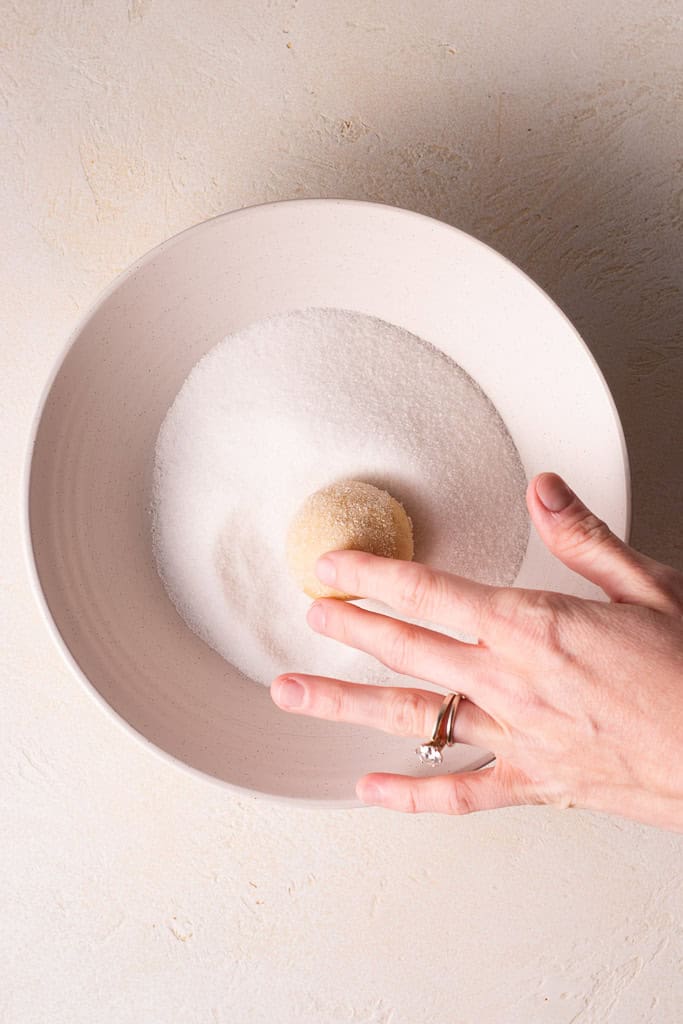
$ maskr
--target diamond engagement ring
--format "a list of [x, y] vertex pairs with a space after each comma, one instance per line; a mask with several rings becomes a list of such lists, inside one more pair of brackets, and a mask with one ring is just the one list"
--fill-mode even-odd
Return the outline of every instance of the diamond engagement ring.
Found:
[[443, 748], [454, 744], [454, 725], [460, 701], [466, 699], [462, 694], [453, 692], [445, 696], [439, 711], [431, 739], [417, 747], [416, 751], [421, 763], [437, 768], [443, 761]]

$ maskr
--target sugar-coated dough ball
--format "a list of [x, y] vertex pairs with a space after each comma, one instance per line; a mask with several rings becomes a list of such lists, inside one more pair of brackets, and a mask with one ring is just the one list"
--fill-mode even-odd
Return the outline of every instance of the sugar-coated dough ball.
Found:
[[312, 598], [334, 597], [346, 600], [353, 599], [353, 595], [341, 592], [321, 583], [315, 574], [316, 561], [325, 553], [335, 550], [360, 550], [384, 557], [412, 560], [414, 552], [412, 524], [402, 505], [387, 492], [367, 483], [356, 481], [343, 481], [321, 489], [307, 498], [292, 520], [287, 537], [287, 560], [291, 573], [303, 591]]

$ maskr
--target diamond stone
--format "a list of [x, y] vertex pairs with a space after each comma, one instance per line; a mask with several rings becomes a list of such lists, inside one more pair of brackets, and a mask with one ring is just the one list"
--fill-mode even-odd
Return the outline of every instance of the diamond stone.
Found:
[[440, 748], [431, 743], [425, 743], [417, 747], [416, 750], [421, 762], [432, 767], [437, 767], [442, 763], [443, 757]]

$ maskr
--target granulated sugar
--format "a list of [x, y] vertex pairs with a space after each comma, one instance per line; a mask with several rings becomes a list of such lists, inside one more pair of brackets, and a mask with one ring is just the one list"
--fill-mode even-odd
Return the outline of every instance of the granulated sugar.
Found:
[[469, 376], [439, 350], [399, 328], [361, 314], [329, 309], [310, 309], [262, 321], [224, 339], [194, 367], [165, 418], [156, 446], [153, 506], [153, 541], [158, 570], [171, 599], [188, 626], [246, 675], [265, 685], [283, 671], [301, 671], [365, 681], [384, 681], [393, 676], [373, 659], [311, 632], [304, 620], [310, 602], [289, 577], [286, 561], [286, 537], [289, 521], [307, 495], [340, 479], [364, 480], [388, 491], [402, 503], [414, 524], [416, 560], [493, 584], [513, 583], [526, 549], [529, 528], [524, 498], [525, 474], [513, 442], [493, 405]]

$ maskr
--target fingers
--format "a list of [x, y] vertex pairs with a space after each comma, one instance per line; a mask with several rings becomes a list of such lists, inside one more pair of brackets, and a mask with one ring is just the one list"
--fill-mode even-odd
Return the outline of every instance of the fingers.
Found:
[[614, 535], [606, 524], [593, 514], [556, 474], [542, 473], [531, 481], [527, 493], [527, 503], [531, 517], [542, 539], [551, 552], [572, 570], [599, 586], [612, 601], [644, 605], [664, 612], [681, 611], [679, 596], [683, 591], [680, 575], [635, 551]]
[[398, 674], [418, 677], [450, 689], [461, 689], [479, 704], [481, 695], [490, 685], [492, 673], [491, 656], [487, 648], [462, 643], [450, 637], [391, 617], [370, 612], [353, 605], [333, 599], [322, 599], [312, 604], [307, 615], [308, 624], [317, 632], [372, 655]]
[[499, 761], [494, 767], [478, 771], [426, 778], [417, 778], [381, 773], [367, 775], [360, 779], [356, 788], [359, 799], [366, 803], [408, 813], [432, 812], [459, 815], [508, 806], [540, 803], [544, 802], [528, 778], [520, 771]]
[[[431, 737], [443, 699], [443, 694], [430, 691], [357, 684], [321, 677], [291, 674], [279, 677], [272, 683], [271, 694], [276, 704], [285, 710], [318, 718], [367, 726], [396, 735], [426, 738]], [[487, 714], [469, 700], [459, 702], [455, 723], [455, 741], [489, 749], [496, 746], [500, 733], [499, 727]]]
[[483, 638], [487, 604], [492, 588], [451, 574], [435, 570], [417, 563], [389, 559], [354, 551], [335, 551], [324, 556], [317, 562], [316, 573], [321, 581], [345, 592], [380, 601], [408, 618], [432, 622], [457, 630], [477, 638]]

